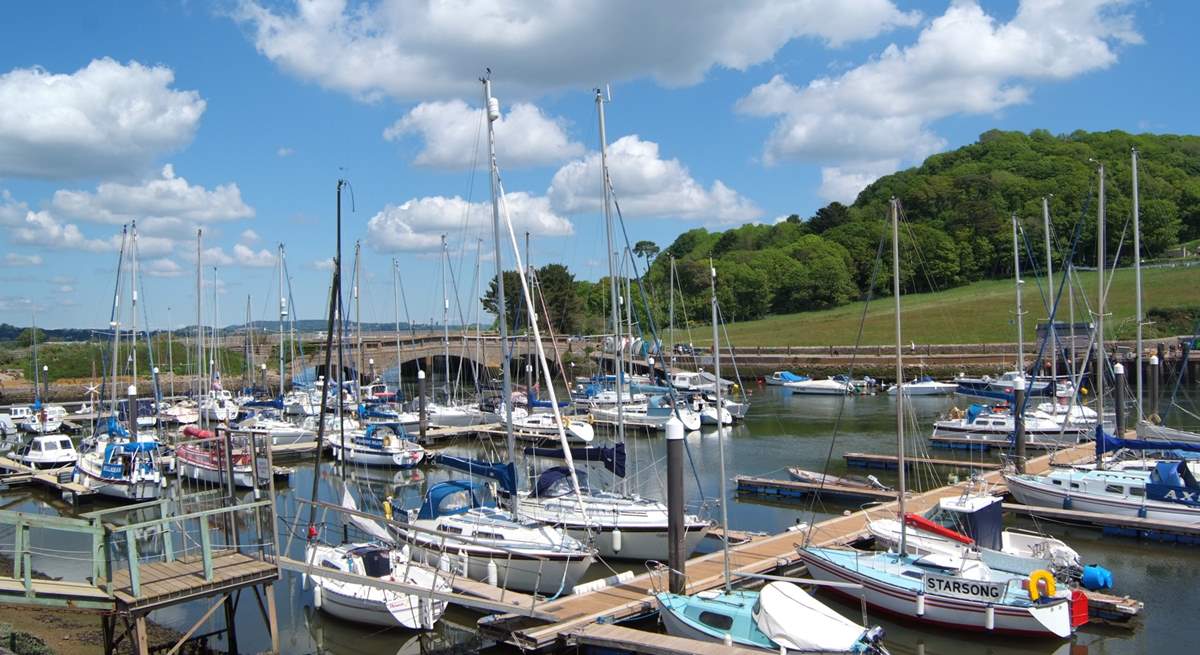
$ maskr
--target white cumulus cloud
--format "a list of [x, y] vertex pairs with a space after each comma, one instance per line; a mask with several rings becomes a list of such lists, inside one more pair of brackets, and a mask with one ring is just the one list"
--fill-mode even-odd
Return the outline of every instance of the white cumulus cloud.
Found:
[[778, 121], [765, 146], [762, 160], [769, 164], [785, 159], [829, 163], [823, 174], [822, 194], [829, 199], [850, 201], [864, 185], [901, 165], [944, 148], [946, 143], [930, 126], [937, 120], [959, 114], [985, 114], [1030, 101], [1033, 83], [1062, 80], [1114, 65], [1121, 45], [1141, 42], [1129, 15], [1123, 12], [1124, 0], [1022, 0], [1012, 20], [1000, 23], [972, 0], [959, 0], [923, 29], [914, 44], [904, 47], [891, 45], [871, 60], [838, 76], [818, 78], [800, 87], [778, 75], [754, 89], [737, 103], [738, 110], [749, 115], [778, 117]]
[[265, 249], [261, 249], [256, 251], [249, 246], [239, 243], [234, 246], [233, 251], [233, 257], [237, 264], [241, 266], [256, 268], [265, 268], [274, 267], [276, 260], [276, 255], [272, 252]]
[[235, 220], [254, 216], [254, 209], [245, 204], [236, 183], [220, 185], [211, 190], [199, 185], [192, 185], [185, 178], [176, 175], [172, 165], [166, 163], [158, 177], [134, 185], [111, 182], [100, 183], [95, 192], [71, 190], [60, 190], [55, 192], [52, 205], [61, 214], [89, 221], [112, 224], [122, 224], [134, 219], [151, 218], [167, 218], [196, 223], [206, 223]]
[[[640, 139], [637, 135], [629, 135], [616, 140], [606, 149], [610, 176], [623, 216], [668, 217], [724, 223], [754, 220], [763, 212], [751, 201], [716, 179], [707, 189], [693, 178], [687, 168], [677, 159], [662, 159], [657, 143]], [[559, 169], [553, 177], [547, 194], [554, 209], [567, 214], [599, 211], [602, 205], [601, 165], [599, 152], [591, 152], [584, 158], [570, 162]]]
[[164, 257], [148, 260], [140, 264], [140, 271], [146, 275], [153, 277], [162, 277], [166, 278], [182, 276], [184, 272], [181, 266], [173, 259]]
[[[421, 251], [433, 251], [439, 249], [441, 235], [458, 233], [463, 230], [478, 231], [486, 229], [492, 219], [491, 203], [470, 203], [460, 197], [433, 196], [412, 199], [400, 205], [388, 205], [368, 221], [367, 243], [378, 252]], [[573, 226], [570, 221], [554, 213], [546, 197], [531, 195], [525, 192], [512, 192], [505, 195], [505, 202], [517, 233], [527, 231], [542, 236], [567, 236], [573, 234]]]
[[713, 67], [741, 70], [769, 60], [788, 41], [804, 37], [819, 39], [832, 46], [877, 35], [894, 27], [915, 25], [921, 16], [915, 12], [902, 12], [889, 0], [745, 0], [740, 2], [669, 0], [579, 0], [554, 4], [532, 0], [497, 3], [484, 0], [421, 3], [404, 0], [383, 0], [352, 5], [344, 0], [307, 0], [283, 10], [253, 0], [243, 0], [234, 16], [247, 28], [258, 51], [290, 74], [366, 100], [387, 96], [403, 100], [456, 97], [480, 91], [475, 81], [487, 64], [504, 80], [505, 93], [524, 97], [556, 89], [590, 86], [598, 80], [617, 81], [648, 77], [670, 86], [695, 84]]
[[15, 253], [6, 253], [3, 260], [3, 265], [9, 267], [24, 267], [40, 265], [43, 261], [41, 256], [37, 255], [27, 255]]
[[206, 104], [197, 92], [173, 90], [174, 72], [165, 66], [145, 66], [134, 61], [126, 65], [103, 57], [70, 74], [55, 74], [37, 67], [14, 69], [0, 76], [0, 175], [59, 179], [135, 172], [161, 155], [175, 150], [191, 142]]
[[[421, 103], [384, 131], [384, 139], [394, 141], [409, 135], [417, 135], [423, 140], [423, 147], [413, 160], [416, 165], [446, 169], [466, 169], [480, 164], [472, 159], [473, 155], [481, 157], [480, 161], [486, 161], [486, 130], [480, 109], [471, 107], [462, 100]], [[583, 155], [584, 145], [570, 140], [565, 130], [565, 120], [547, 117], [537, 106], [527, 103], [516, 103], [497, 120], [494, 128], [497, 134], [497, 158], [507, 168], [552, 164]]]

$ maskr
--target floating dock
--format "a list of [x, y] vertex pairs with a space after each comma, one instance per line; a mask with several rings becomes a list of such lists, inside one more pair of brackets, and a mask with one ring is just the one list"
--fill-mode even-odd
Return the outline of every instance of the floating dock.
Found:
[[1003, 503], [1003, 509], [1008, 512], [1057, 521], [1100, 528], [1107, 535], [1123, 536], [1186, 545], [1200, 545], [1200, 524], [1192, 524], [1174, 521], [1160, 520], [1118, 515], [1113, 515], [1070, 509], [1052, 508], [1010, 503]]
[[[978, 470], [999, 470], [1003, 465], [998, 462], [966, 461], [962, 460], [930, 458], [906, 456], [906, 469], [910, 469], [916, 466], [932, 466]], [[842, 455], [847, 466], [861, 468], [888, 470], [897, 470], [898, 456], [853, 452], [849, 452]]]
[[605, 653], [636, 653], [650, 655], [762, 655], [763, 651], [673, 636], [607, 624], [590, 624], [567, 633], [565, 640], [568, 647], [573, 646], [585, 652], [593, 649]]
[[896, 498], [896, 491], [865, 487], [841, 485], [828, 483], [817, 483], [738, 475], [736, 479], [736, 492], [741, 493], [789, 498], [796, 498], [811, 495], [855, 500], [864, 499], [887, 501]]
[[11, 486], [32, 483], [61, 493], [63, 498], [75, 503], [95, 495], [97, 492], [73, 481], [70, 476], [75, 466], [71, 465], [54, 469], [35, 469], [6, 457], [0, 457], [0, 468], [10, 472], [5, 474], [0, 474], [0, 484]]
[[[1006, 450], [1015, 448], [1015, 444], [1008, 440], [995, 440], [993, 435], [934, 435], [929, 438], [931, 446], [951, 449], [984, 452], [996, 449]], [[1026, 448], [1030, 450], [1049, 450], [1065, 447], [1059, 444], [1037, 441], [1027, 441]], [[1068, 448], [1073, 446], [1064, 446]]]

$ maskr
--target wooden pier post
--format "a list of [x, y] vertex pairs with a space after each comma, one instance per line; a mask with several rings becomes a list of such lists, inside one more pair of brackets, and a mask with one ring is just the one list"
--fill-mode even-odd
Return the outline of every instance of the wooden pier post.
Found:
[[668, 547], [669, 589], [672, 594], [686, 594], [686, 575], [685, 571], [687, 554], [684, 549], [685, 535], [684, 512], [683, 457], [684, 431], [682, 423], [676, 417], [671, 417], [666, 424], [667, 455], [668, 515]]
[[426, 444], [427, 428], [426, 389], [426, 375], [424, 370], [419, 370], [417, 375], [418, 383], [419, 430], [420, 443]]
[[1115, 433], [1118, 438], [1125, 438], [1125, 401], [1124, 396], [1125, 374], [1125, 367], [1118, 362], [1114, 367], [1115, 427]]
[[1149, 378], [1150, 386], [1150, 413], [1146, 416], [1154, 415], [1158, 415], [1159, 404], [1160, 358], [1156, 355], [1152, 355], [1149, 360], [1150, 364]]

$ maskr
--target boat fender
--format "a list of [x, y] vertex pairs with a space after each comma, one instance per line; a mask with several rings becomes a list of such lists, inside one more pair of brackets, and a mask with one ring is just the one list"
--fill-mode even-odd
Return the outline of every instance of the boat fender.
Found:
[[622, 534], [619, 527], [614, 527], [611, 537], [612, 547], [614, 553], [619, 553], [623, 545], [622, 540], [623, 542]]
[[995, 620], [994, 605], [989, 603], [986, 608], [985, 615], [985, 627], [989, 632], [995, 629]]
[[1109, 589], [1113, 587], [1113, 576], [1111, 572], [1104, 567], [1096, 564], [1084, 566], [1081, 578], [1081, 583], [1086, 589], [1095, 591], [1100, 590]]
[[392, 520], [393, 512], [392, 502], [393, 498], [389, 494], [385, 499], [383, 506], [383, 510], [384, 516], [386, 520], [390, 521]]
[[723, 644], [727, 647], [732, 647], [733, 643], [731, 634], [727, 632], [723, 636], [722, 640]]
[[322, 591], [320, 585], [314, 585], [313, 592], [313, 607], [319, 610], [322, 606]]
[[1050, 597], [1056, 595], [1056, 583], [1052, 573], [1044, 569], [1039, 569], [1031, 573], [1028, 579], [1028, 593], [1031, 601], [1036, 602], [1044, 595], [1041, 589], [1041, 584], [1044, 583], [1045, 587], [1045, 596]]
[[925, 593], [918, 593], [916, 597], [916, 615], [919, 617], [924, 616], [925, 612]]
[[489, 558], [487, 566], [487, 583], [492, 586], [498, 586], [498, 568], [494, 560]]
[[461, 567], [461, 575], [465, 576], [469, 576], [469, 570], [470, 558], [469, 553], [465, 550], [460, 551]]

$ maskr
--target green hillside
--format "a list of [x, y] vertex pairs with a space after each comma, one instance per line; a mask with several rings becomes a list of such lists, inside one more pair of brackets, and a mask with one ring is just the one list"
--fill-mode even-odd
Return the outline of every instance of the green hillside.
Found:
[[[921, 343], [987, 343], [1016, 341], [1014, 294], [1012, 280], [988, 280], [941, 292], [903, 295], [903, 341]], [[857, 302], [832, 309], [777, 316], [727, 325], [733, 346], [814, 346], [854, 344], [865, 304]], [[1200, 267], [1143, 270], [1144, 302], [1156, 323], [1144, 331], [1148, 337], [1190, 333], [1192, 322], [1200, 318]], [[1131, 269], [1118, 270], [1109, 291], [1105, 332], [1109, 338], [1131, 338], [1134, 334], [1134, 275]], [[872, 300], [863, 328], [863, 344], [889, 344], [893, 342], [893, 302], [890, 297]], [[1032, 343], [1035, 323], [1047, 316], [1034, 277], [1025, 278], [1026, 340]], [[1077, 276], [1091, 306], [1095, 308], [1096, 274], [1085, 272]], [[694, 344], [709, 344], [711, 331], [707, 326], [693, 327], [691, 333]], [[1086, 321], [1083, 298], [1076, 294], [1076, 320]], [[689, 341], [683, 329], [676, 329], [675, 341]], [[1060, 320], [1067, 320], [1065, 292]]]

